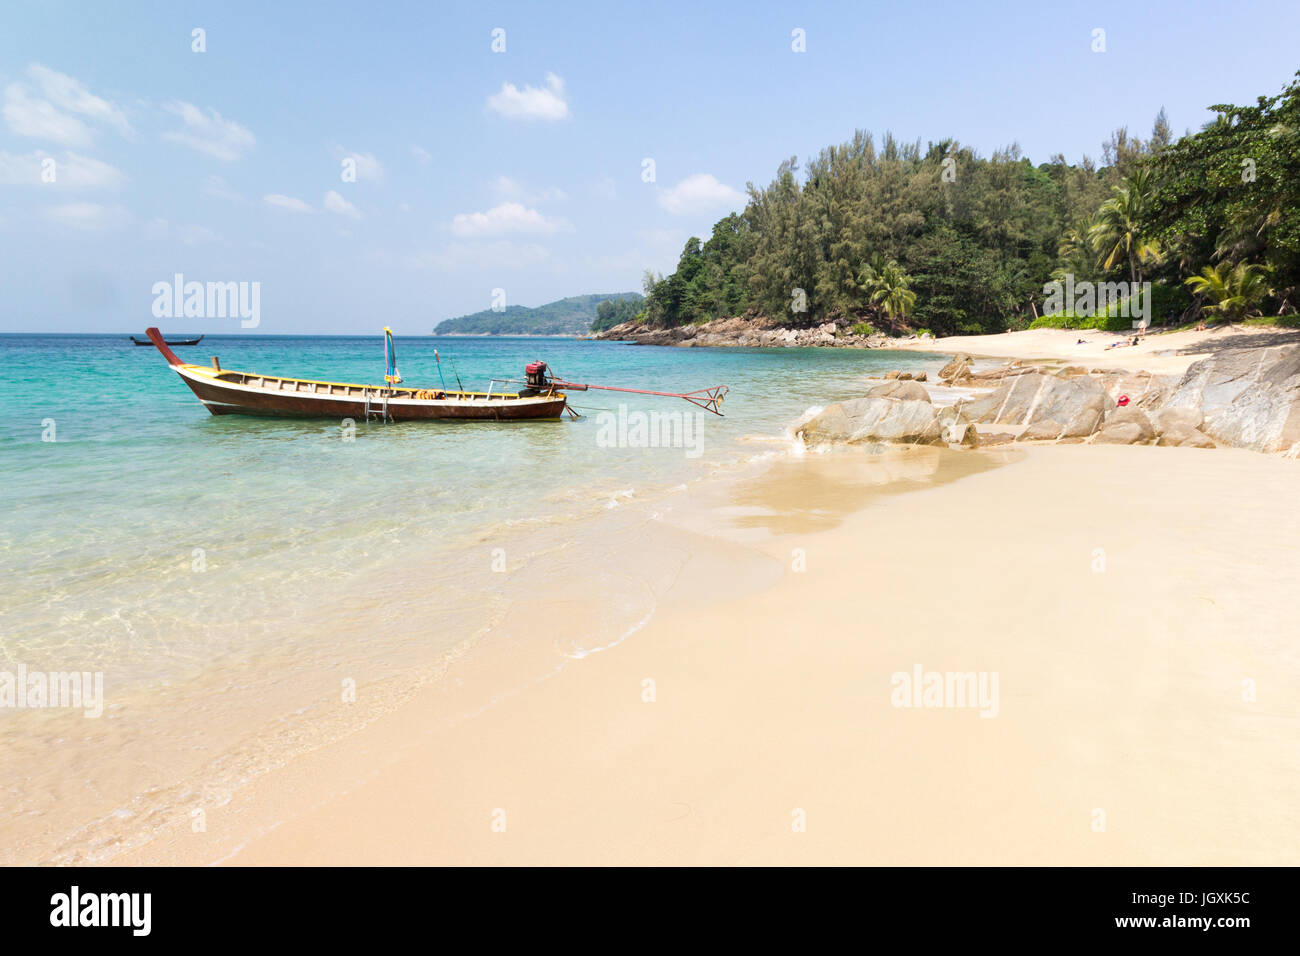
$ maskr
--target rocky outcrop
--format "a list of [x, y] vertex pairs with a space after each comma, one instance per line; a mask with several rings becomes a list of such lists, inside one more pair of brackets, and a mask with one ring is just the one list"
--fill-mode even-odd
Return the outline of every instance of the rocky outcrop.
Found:
[[1218, 444], [1242, 447], [1264, 452], [1288, 451], [1300, 441], [1300, 344], [1259, 349], [1220, 352], [1194, 363], [1180, 380], [1165, 404], [1165, 410], [1184, 409], [1204, 416], [1200, 431]]
[[982, 446], [982, 438], [975, 425], [957, 405], [950, 405], [937, 408], [936, 418], [940, 426], [940, 438], [943, 443], [973, 448]]
[[1211, 448], [1224, 445], [1300, 455], [1300, 344], [1217, 353], [1193, 364], [1181, 378], [1120, 370], [1087, 370], [1070, 365], [1054, 373], [1042, 367], [1015, 363], [976, 373], [968, 356], [958, 356], [938, 373], [943, 385], [992, 387], [986, 394], [936, 409], [925, 387], [906, 373], [893, 372], [863, 398], [828, 407], [799, 432], [810, 442], [906, 442], [922, 444], [998, 444], [1011, 438], [1008, 432], [980, 436], [974, 424], [1003, 425], [1020, 430], [1015, 441], [1085, 442]]
[[1155, 413], [1152, 419], [1157, 434], [1162, 435], [1171, 431], [1190, 431], [1199, 429], [1204, 419], [1200, 409], [1188, 406], [1170, 407], [1161, 409]]
[[939, 379], [946, 382], [951, 380], [964, 368], [968, 371], [973, 361], [969, 354], [959, 353], [938, 372]]
[[912, 400], [930, 402], [931, 398], [927, 390], [916, 381], [896, 379], [869, 389], [866, 397], [871, 398], [885, 397], [906, 400]]
[[864, 397], [829, 406], [803, 426], [799, 433], [807, 444], [879, 442], [923, 444], [939, 443], [941, 429], [937, 422], [934, 407], [929, 401], [906, 400], [883, 397]]
[[1155, 443], [1159, 446], [1178, 446], [1212, 448], [1216, 447], [1216, 443], [1199, 429], [1203, 421], [1203, 416], [1199, 409], [1189, 406], [1161, 408], [1151, 416], [1153, 427], [1158, 437]]
[[787, 328], [755, 314], [740, 317], [717, 319], [698, 325], [686, 325], [667, 328], [650, 328], [630, 321], [591, 336], [595, 339], [633, 342], [637, 344], [685, 347], [816, 347], [887, 348], [891, 340], [882, 334], [856, 335], [839, 329], [835, 322], [827, 322], [811, 328]]
[[874, 388], [864, 397], [829, 406], [802, 426], [796, 433], [808, 444], [844, 443], [851, 444], [870, 442], [932, 445], [952, 443], [972, 447], [979, 445], [979, 435], [969, 418], [953, 405], [937, 410], [923, 386], [911, 381], [892, 381]]
[[1121, 444], [1148, 444], [1156, 439], [1156, 431], [1150, 419], [1142, 409], [1130, 406], [1117, 408], [1107, 416], [1094, 438], [1094, 442]]
[[1041, 369], [1030, 367], [1021, 367], [1017, 364], [979, 371], [968, 368], [961, 369], [947, 384], [957, 387], [972, 388], [995, 388], [1008, 380], [1023, 375], [1040, 373]]
[[963, 404], [963, 412], [975, 422], [1025, 427], [1019, 440], [1058, 440], [1068, 438], [1086, 438], [1095, 432], [1114, 403], [1098, 380], [1088, 377], [1061, 378], [1038, 370], [1026, 369], [988, 395]]

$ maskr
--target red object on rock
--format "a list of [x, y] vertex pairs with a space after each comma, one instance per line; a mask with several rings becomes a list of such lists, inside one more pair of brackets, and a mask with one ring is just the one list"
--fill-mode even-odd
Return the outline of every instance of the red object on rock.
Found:
[[1129, 397], [1125, 394], [1120, 396], [1117, 400], [1117, 405], [1121, 407], [1127, 406], [1130, 402]]

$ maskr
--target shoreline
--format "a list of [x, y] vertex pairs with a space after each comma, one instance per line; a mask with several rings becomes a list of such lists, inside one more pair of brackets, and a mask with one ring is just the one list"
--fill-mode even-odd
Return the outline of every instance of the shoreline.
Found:
[[[344, 740], [304, 755], [241, 792], [196, 835], [183, 829], [117, 861], [129, 863], [851, 863], [1295, 863], [1289, 795], [1298, 781], [1281, 742], [1300, 709], [1300, 662], [1284, 649], [1286, 589], [1297, 567], [1289, 548], [1300, 519], [1267, 506], [1294, 486], [1290, 462], [1232, 448], [1213, 455], [1178, 448], [1038, 446], [973, 452], [910, 448], [778, 458], [753, 479], [715, 481], [657, 531], [653, 546], [682, 552], [681, 564], [654, 616], [615, 645], [528, 680], [510, 649], [453, 667], [445, 681]], [[972, 711], [901, 709], [890, 704], [890, 675], [917, 665], [944, 671], [994, 671], [1001, 675], [1000, 713], [987, 721]], [[1223, 824], [1192, 846], [1184, 833], [1208, 813]], [[1241, 680], [1258, 680], [1260, 704], [1242, 701]], [[806, 572], [791, 570], [795, 547], [806, 556]], [[1104, 833], [1092, 829], [1097, 808], [1110, 820]], [[798, 810], [806, 814], [806, 833], [791, 828]], [[1094, 572], [1097, 547], [1105, 550], [1106, 570]], [[958, 522], [966, 544], [946, 540]], [[1197, 526], [1177, 517], [1200, 508]]]
[[1111, 343], [1127, 341], [1127, 335], [1099, 330], [1037, 329], [972, 336], [951, 336], [931, 339], [845, 336], [837, 337], [824, 327], [792, 330], [730, 320], [717, 320], [721, 331], [708, 333], [706, 326], [637, 333], [643, 338], [630, 337], [632, 331], [620, 326], [629, 337], [611, 335], [617, 328], [591, 337], [596, 340], [668, 347], [765, 348], [822, 348], [917, 352], [925, 354], [967, 354], [978, 358], [1050, 363], [1080, 363], [1127, 371], [1143, 370], [1161, 374], [1180, 374], [1197, 360], [1218, 351], [1247, 349], [1276, 344], [1300, 344], [1300, 329], [1253, 326], [1219, 326], [1201, 331], [1152, 331], [1143, 336], [1137, 346], [1107, 348]]
[[[852, 761], [843, 734], [880, 743], [879, 766], [906, 777], [916, 753], [958, 764], [991, 732], [947, 724], [914, 728], [867, 697], [853, 714], [839, 665], [872, 669], [856, 692], [880, 679], [884, 662], [856, 642], [869, 634], [917, 656], [893, 668], [1000, 674], [1004, 693], [1016, 673], [1060, 697], [1093, 633], [1044, 597], [1061, 594], [1060, 535], [1132, 540], [1135, 527], [1153, 539], [1180, 530], [1213, 499], [1219, 525], [1128, 565], [1129, 583], [1100, 599], [1076, 578], [1069, 587], [1086, 598], [1082, 621], [1104, 635], [1098, 655], [1111, 663], [1131, 651], [1110, 636], [1158, 620], [1153, 640], [1192, 634], [1206, 654], [1202, 597], [1218, 606], [1254, 589], [1255, 607], [1237, 609], [1232, 633], [1285, 634], [1280, 598], [1297, 562], [1276, 544], [1290, 535], [1268, 504], [1286, 497], [1293, 462], [1229, 447], [1210, 455], [1189, 449], [994, 443], [973, 451], [926, 445], [811, 447], [765, 430], [742, 438], [727, 462], [680, 485], [617, 491], [617, 482], [559, 525], [509, 533], [511, 522], [475, 539], [510, 554], [508, 575], [461, 572], [460, 585], [494, 604], [485, 632], [455, 630], [465, 608], [441, 598], [428, 571], [414, 567], [348, 612], [338, 634], [381, 630], [401, 637], [307, 667], [300, 651], [261, 663], [266, 681], [229, 674], [227, 689], [190, 712], [204, 715], [170, 751], [151, 746], [148, 733], [168, 720], [165, 699], [132, 701], [101, 727], [100, 751], [116, 755], [89, 802], [73, 796], [74, 832], [52, 832], [64, 819], [43, 808], [10, 825], [18, 862], [181, 863], [420, 862], [913, 862], [882, 833], [837, 821], [880, 856], [854, 856], [828, 844], [799, 857], [748, 844], [767, 819], [752, 807], [666, 849], [654, 824], [663, 802], [708, 806], [763, 791], [767, 745], [746, 735], [774, 720], [787, 750], [799, 747], [788, 726], [837, 755], [838, 764], [802, 767], [815, 789], [868, 792], [898, 813], [928, 798], [884, 789]], [[547, 825], [513, 848], [475, 842], [470, 795], [490, 802], [489, 781]], [[1000, 862], [996, 851], [953, 825], [940, 841], [959, 855], [920, 857], [932, 862]], [[693, 690], [692, 704], [642, 712], [645, 678]], [[671, 801], [662, 781], [636, 776], [653, 763], [674, 779], [709, 781], [705, 792]], [[1300, 689], [1284, 653], [1259, 650], [1259, 673], [1282, 674], [1286, 695]], [[348, 857], [320, 856], [338, 830], [369, 838], [377, 853], [351, 846]], [[1223, 594], [1212, 570], [1220, 563], [1239, 574], [1259, 560], [1266, 589], [1248, 575]], [[586, 840], [570, 806], [611, 821], [596, 845]], [[1033, 643], [1038, 628], [1072, 638], [1060, 657], [1044, 657]], [[989, 393], [940, 381], [925, 385], [940, 403]], [[67, 752], [60, 790], [96, 775]], [[1022, 363], [1071, 376], [1036, 334], [1040, 352]], [[1155, 675], [1182, 651], [1160, 644], [1144, 658]], [[1204, 790], [1191, 769], [1172, 766], [1169, 786]], [[953, 350], [946, 340], [916, 348], [931, 367]], [[267, 719], [254, 725], [235, 720], [250, 693]], [[1060, 723], [1052, 702], [1028, 693], [1041, 723]], [[737, 685], [764, 688], [773, 710], [758, 711]], [[1230, 770], [1245, 777], [1281, 758], [1271, 752]], [[1069, 745], [1090, 752], [1125, 731], [1112, 727], [1101, 741], [1083, 735]], [[1010, 664], [984, 667], [966, 654], [992, 648]], [[428, 651], [454, 633], [465, 640], [432, 664]], [[914, 731], [913, 753], [894, 752], [890, 733]], [[720, 753], [742, 783], [717, 777], [709, 761]], [[1215, 648], [1214, 668], [1239, 667], [1229, 648]], [[1179, 719], [1175, 701], [1161, 701], [1160, 728]], [[1111, 703], [1138, 722], [1148, 702]], [[201, 771], [167, 783], [165, 772], [189, 763]], [[1240, 487], [1264, 488], [1259, 504], [1238, 501]], [[355, 677], [354, 698], [339, 699], [339, 678]], [[1201, 704], [1221, 720], [1242, 718], [1203, 698]], [[959, 808], [934, 804], [937, 830]], [[1009, 576], [970, 590], [970, 579], [987, 573]], [[820, 665], [812, 670], [800, 655], [811, 639]], [[113, 786], [137, 793], [135, 802], [113, 803]], [[997, 757], [1025, 777], [1015, 749]], [[996, 732], [1034, 738], [1034, 726], [1016, 726]], [[1150, 357], [1124, 348], [1134, 366]], [[980, 424], [984, 436], [1011, 426]], [[430, 829], [439, 839], [401, 837]], [[223, 732], [234, 748], [219, 758]], [[968, 615], [957, 623], [948, 602]]]

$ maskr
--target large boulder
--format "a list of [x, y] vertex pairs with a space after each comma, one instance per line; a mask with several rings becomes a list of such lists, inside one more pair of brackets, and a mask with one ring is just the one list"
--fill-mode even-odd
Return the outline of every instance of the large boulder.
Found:
[[965, 404], [964, 411], [975, 422], [1026, 426], [1020, 440], [1051, 440], [1088, 437], [1097, 430], [1105, 414], [1114, 404], [1099, 381], [1086, 376], [1065, 379], [1036, 370], [1030, 370], [1012, 378], [995, 391]]
[[1126, 444], [1138, 444], [1144, 441], [1141, 426], [1135, 422], [1121, 422], [1111, 425], [1106, 425], [1094, 435], [1093, 441], [1097, 443]]
[[1200, 411], [1205, 416], [1201, 431], [1218, 443], [1266, 452], [1286, 451], [1300, 440], [1300, 344], [1256, 349], [1219, 352], [1195, 363], [1189, 368], [1167, 401], [1166, 408], [1188, 408]]
[[953, 360], [946, 364], [938, 373], [939, 378], [946, 381], [955, 377], [963, 368], [968, 369], [972, 362], [972, 357], [964, 353], [959, 353], [954, 356]]
[[940, 426], [940, 437], [943, 442], [974, 448], [981, 447], [981, 437], [975, 425], [965, 414], [959, 405], [949, 405], [937, 409], [936, 418]]
[[1094, 438], [1096, 442], [1123, 444], [1148, 443], [1156, 439], [1156, 431], [1144, 410], [1131, 406], [1114, 409], [1106, 418]]
[[1187, 406], [1161, 408], [1152, 417], [1153, 424], [1158, 435], [1162, 435], [1173, 431], [1188, 432], [1199, 429], [1203, 421], [1204, 417], [1199, 408]]
[[1025, 423], [1034, 400], [1048, 377], [1040, 372], [1019, 376], [990, 393], [972, 400], [964, 406], [967, 415], [975, 422], [1019, 425]]
[[802, 426], [797, 432], [807, 444], [878, 442], [920, 444], [939, 444], [942, 440], [942, 427], [938, 421], [935, 408], [927, 396], [925, 400], [895, 398], [880, 396], [859, 398], [829, 406]]
[[1214, 441], [1197, 429], [1177, 425], [1164, 430], [1156, 442], [1157, 446], [1172, 446], [1212, 448], [1216, 447]]
[[931, 398], [925, 387], [914, 381], [893, 380], [872, 388], [866, 393], [868, 398], [880, 397], [930, 402]]
[[1058, 423], [1061, 427], [1057, 438], [1083, 438], [1095, 433], [1108, 409], [1115, 406], [1099, 383], [1090, 378], [1061, 379], [1050, 376], [1041, 376], [1045, 379], [1035, 404], [1029, 413], [1028, 422], [1030, 426]]

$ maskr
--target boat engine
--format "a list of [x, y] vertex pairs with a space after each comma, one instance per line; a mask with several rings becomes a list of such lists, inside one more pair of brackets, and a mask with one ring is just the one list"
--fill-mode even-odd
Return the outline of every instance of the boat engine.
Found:
[[548, 387], [547, 373], [548, 369], [546, 363], [541, 361], [535, 361], [527, 364], [525, 369], [526, 383], [529, 388], [542, 389]]

